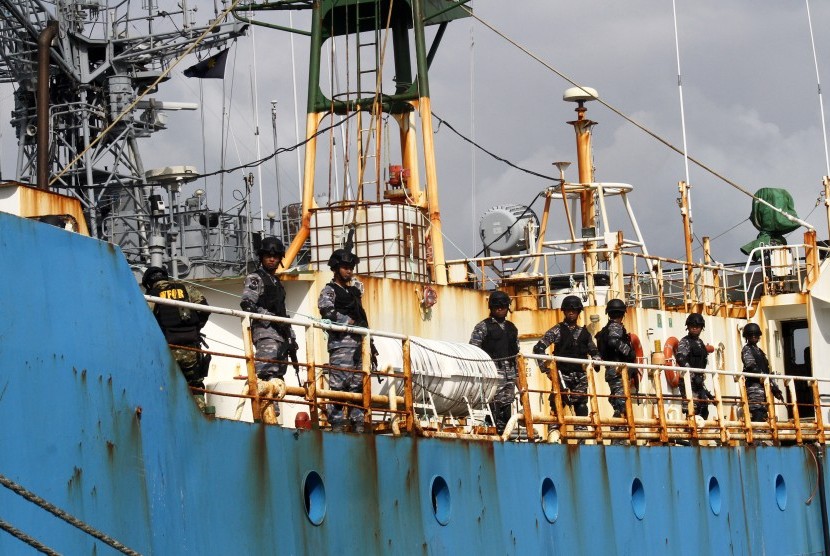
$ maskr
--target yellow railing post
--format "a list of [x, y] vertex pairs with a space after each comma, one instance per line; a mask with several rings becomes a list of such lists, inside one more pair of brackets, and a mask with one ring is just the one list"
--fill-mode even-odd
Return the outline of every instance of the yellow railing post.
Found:
[[743, 412], [743, 425], [745, 432], [746, 443], [752, 443], [754, 440], [754, 436], [751, 421], [751, 415], [746, 388], [744, 375], [737, 377], [739, 386], [739, 391]]
[[527, 432], [528, 440], [534, 440], [535, 434], [532, 415], [532, 411], [530, 406], [528, 390], [528, 384], [526, 374], [526, 359], [522, 354], [518, 354], [516, 359], [517, 369], [517, 384], [519, 391], [523, 414], [525, 427]]
[[792, 411], [797, 443], [802, 445], [803, 439], [803, 435], [802, 435], [798, 402], [794, 385], [794, 379], [790, 378], [785, 380], [785, 384], [790, 394], [792, 402]]
[[821, 444], [825, 444], [825, 436], [823, 424], [822, 408], [818, 383], [815, 379], [810, 381], [813, 396], [813, 400], [815, 415], [815, 419], [817, 430], [818, 440]]
[[566, 437], [564, 410], [561, 395], [561, 385], [557, 367], [555, 362], [551, 362], [552, 364], [549, 368], [549, 374], [552, 384], [552, 388], [555, 416], [559, 425], [561, 437]]
[[363, 397], [362, 404], [364, 412], [364, 425], [367, 432], [371, 432], [372, 415], [371, 404], [371, 339], [368, 334], [362, 337], [361, 347], [362, 351], [362, 391]]
[[603, 435], [599, 411], [598, 396], [594, 376], [594, 363], [590, 363], [583, 366], [587, 375], [589, 391], [588, 392], [591, 409], [591, 422], [594, 427], [594, 435], [598, 443], [602, 442]]
[[414, 411], [414, 404], [411, 361], [411, 340], [407, 337], [403, 342], [402, 348], [403, 356], [404, 392], [404, 401], [406, 416], [405, 427], [408, 433], [412, 433], [414, 429], [414, 422], [415, 418]]
[[248, 386], [249, 394], [252, 394], [251, 403], [253, 419], [257, 423], [261, 421], [261, 416], [260, 403], [254, 357], [254, 352], [251, 331], [251, 320], [249, 315], [244, 315], [242, 322], [242, 333], [245, 355], [248, 379]]
[[658, 418], [660, 426], [660, 441], [663, 443], [667, 443], [669, 439], [664, 400], [662, 392], [662, 377], [663, 371], [658, 369], [649, 369], [648, 372], [653, 385], [657, 402]]
[[627, 364], [623, 364], [615, 370], [621, 375], [623, 388], [625, 399], [625, 411], [628, 428], [628, 435], [630, 443], [635, 444], [637, 439], [635, 421], [633, 413], [633, 404], [631, 396], [629, 369]]
[[726, 443], [728, 438], [727, 431], [724, 420], [723, 404], [718, 375], [713, 375], [713, 387], [715, 399], [715, 406], [720, 433], [720, 439], [721, 443]]
[[306, 368], [307, 376], [306, 399], [310, 404], [311, 421], [313, 429], [319, 429], [319, 406], [316, 393], [317, 384], [316, 367], [314, 352], [314, 339], [318, 336], [315, 327], [308, 327], [306, 330]]

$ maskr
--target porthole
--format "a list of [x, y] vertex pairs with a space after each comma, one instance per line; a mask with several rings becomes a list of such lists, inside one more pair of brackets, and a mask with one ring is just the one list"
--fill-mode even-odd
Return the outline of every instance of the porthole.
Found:
[[639, 478], [635, 478], [632, 483], [631, 490], [631, 499], [632, 509], [637, 519], [642, 520], [644, 517], [646, 509], [646, 502], [644, 488], [642, 482]]
[[558, 516], [558, 497], [555, 485], [550, 478], [545, 478], [542, 483], [541, 490], [541, 503], [544, 516], [549, 523], [554, 523]]
[[710, 478], [708, 486], [708, 491], [709, 505], [712, 512], [716, 516], [720, 514], [722, 505], [722, 498], [721, 491], [718, 480], [714, 476]]
[[775, 481], [775, 496], [777, 505], [781, 511], [785, 511], [787, 504], [787, 493], [785, 480], [781, 474], [777, 474]]
[[317, 472], [311, 471], [305, 477], [303, 489], [305, 509], [307, 516], [311, 523], [317, 526], [321, 524], [325, 518], [327, 505], [326, 500], [325, 486], [321, 477]]
[[445, 480], [440, 475], [433, 478], [431, 486], [431, 499], [433, 514], [438, 523], [442, 525], [447, 525], [449, 521], [451, 510], [451, 500], [449, 488]]

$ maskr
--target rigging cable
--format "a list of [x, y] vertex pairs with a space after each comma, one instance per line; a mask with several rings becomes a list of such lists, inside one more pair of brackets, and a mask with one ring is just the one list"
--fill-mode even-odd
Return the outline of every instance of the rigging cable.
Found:
[[[623, 119], [675, 152], [688, 157], [688, 159], [700, 168], [709, 173], [740, 192], [775, 211], [791, 221], [811, 230], [815, 229], [811, 224], [773, 205], [767, 201], [754, 195], [742, 186], [726, 177], [714, 169], [687, 153], [645, 126], [627, 115], [598, 96], [589, 95], [596, 101]], [[578, 83], [565, 74], [555, 68], [479, 17], [468, 6], [460, 5], [458, 6], [467, 11], [469, 15], [496, 34], [556, 75], [574, 86], [584, 90]], [[585, 94], [591, 94], [587, 90]]]

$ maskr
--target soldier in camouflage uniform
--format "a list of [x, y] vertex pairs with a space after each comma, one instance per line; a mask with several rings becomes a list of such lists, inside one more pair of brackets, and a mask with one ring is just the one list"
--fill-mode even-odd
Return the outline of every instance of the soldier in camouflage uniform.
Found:
[[[705, 326], [705, 321], [702, 315], [698, 313], [692, 313], [686, 318], [687, 335], [679, 341], [675, 356], [676, 366], [683, 367], [705, 369], [708, 363], [708, 351], [706, 346], [699, 336]], [[709, 411], [709, 400], [715, 399], [705, 386], [705, 373], [692, 372], [690, 378], [693, 397], [695, 398], [694, 407], [695, 414], [701, 416], [704, 420], [708, 419]], [[681, 395], [686, 400], [685, 380], [680, 380], [679, 387]], [[684, 404], [684, 413], [686, 408]]]
[[[278, 269], [285, 252], [284, 244], [277, 237], [267, 237], [262, 240], [258, 253], [260, 260], [260, 266], [255, 272], [248, 275], [245, 280], [240, 305], [242, 309], [248, 312], [281, 317], [288, 317], [285, 304], [286, 292], [277, 274]], [[284, 361], [290, 349], [296, 349], [295, 335], [290, 325], [253, 319], [251, 326], [252, 338], [255, 345], [257, 358]], [[282, 379], [286, 372], [286, 365], [267, 361], [256, 361], [257, 377], [262, 380]]]
[[[621, 299], [611, 299], [606, 306], [606, 313], [609, 317], [609, 321], [606, 325], [596, 336], [599, 353], [604, 361], [632, 363], [636, 361], [636, 356], [631, 343], [631, 336], [626, 330], [622, 322], [626, 312], [626, 305]], [[609, 401], [614, 410], [613, 417], [626, 417], [626, 404], [621, 367], [606, 365], [605, 374], [605, 379], [609, 386], [611, 395]], [[629, 392], [632, 396], [636, 394], [639, 380], [637, 368], [630, 367], [627, 372], [630, 387]]]
[[[590, 334], [586, 328], [577, 324], [579, 315], [583, 308], [580, 298], [576, 296], [570, 295], [563, 300], [561, 307], [566, 319], [548, 330], [543, 337], [533, 348], [535, 354], [544, 354], [550, 345], [554, 345], [553, 355], [581, 359], [600, 359], [598, 350]], [[573, 407], [576, 416], [588, 416], [587, 376], [582, 364], [558, 362], [556, 366], [564, 387], [570, 393], [562, 397], [564, 403]], [[550, 397], [551, 410], [555, 408], [553, 392]], [[543, 371], [548, 372], [546, 365], [542, 365]], [[584, 430], [585, 426], [578, 426], [577, 429]]]
[[[327, 263], [334, 273], [333, 280], [322, 289], [318, 301], [318, 308], [322, 317], [336, 324], [368, 327], [367, 317], [362, 305], [362, 283], [352, 279], [354, 268], [359, 262], [359, 258], [346, 249], [336, 249]], [[352, 333], [328, 331], [329, 365], [346, 369], [354, 369], [355, 372], [336, 369], [331, 369], [329, 373], [329, 387], [333, 390], [360, 393], [363, 388], [362, 357], [362, 335]], [[327, 413], [333, 431], [344, 432], [347, 418], [354, 432], [364, 433], [364, 410], [359, 407], [350, 407], [346, 416], [343, 404], [329, 403]]]
[[[202, 344], [201, 330], [209, 319], [209, 313], [190, 309], [151, 303], [151, 308], [168, 344], [200, 349]], [[143, 275], [142, 283], [148, 295], [167, 299], [207, 305], [207, 301], [199, 289], [180, 281], [170, 280], [165, 269], [158, 267], [149, 267]], [[204, 388], [203, 380], [207, 375], [211, 356], [195, 351], [177, 348], [170, 348], [190, 387]], [[193, 393], [200, 410], [205, 408], [204, 393]]]
[[[769, 362], [764, 352], [757, 345], [760, 339], [761, 333], [760, 327], [754, 323], [749, 323], [744, 327], [743, 335], [747, 343], [742, 349], [741, 356], [744, 367], [744, 372], [759, 374], [770, 374]], [[755, 377], [747, 377], [745, 381], [747, 396], [749, 403], [749, 408], [752, 421], [765, 422], [768, 418], [768, 409], [766, 393], [763, 385], [760, 379]], [[769, 381], [770, 387], [774, 397], [784, 402], [782, 393], [775, 381]]]
[[510, 298], [505, 292], [497, 291], [492, 293], [488, 301], [490, 316], [476, 325], [472, 333], [469, 343], [483, 349], [489, 356], [495, 360], [500, 379], [500, 385], [490, 407], [498, 434], [502, 434], [512, 414], [512, 406], [515, 395], [517, 368], [515, 356], [519, 353], [518, 331], [515, 325], [505, 318], [509, 310]]

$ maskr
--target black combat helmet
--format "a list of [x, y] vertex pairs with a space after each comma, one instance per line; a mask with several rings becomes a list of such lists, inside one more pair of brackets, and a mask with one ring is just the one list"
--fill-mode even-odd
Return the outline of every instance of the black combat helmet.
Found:
[[150, 266], [145, 272], [142, 279], [142, 284], [146, 290], [152, 289], [156, 282], [163, 280], [168, 280], [169, 276], [167, 272], [164, 268], [154, 266]]
[[607, 304], [605, 310], [606, 314], [619, 316], [620, 315], [625, 314], [627, 308], [625, 302], [619, 299], [611, 299]]
[[353, 267], [357, 266], [359, 263], [359, 257], [349, 251], [341, 248], [334, 251], [331, 256], [328, 262], [328, 266], [334, 271], [335, 271], [342, 266]]
[[285, 247], [282, 241], [278, 238], [270, 236], [263, 239], [261, 244], [257, 252], [260, 257], [267, 254], [276, 256], [280, 258], [285, 254]]
[[703, 317], [700, 313], [692, 313], [688, 315], [688, 316], [685, 322], [686, 327], [695, 326], [705, 327], [705, 321]]
[[488, 302], [488, 306], [490, 309], [499, 308], [509, 308], [510, 304], [510, 298], [505, 292], [499, 291], [494, 291], [490, 296]]
[[748, 338], [752, 336], [761, 336], [761, 330], [759, 325], [755, 323], [748, 323], [744, 328], [742, 334], [744, 338]]
[[573, 295], [568, 295], [570, 296], [566, 296], [562, 302], [561, 307], [562, 310], [573, 310], [582, 311], [583, 307], [581, 299], [577, 296]]

